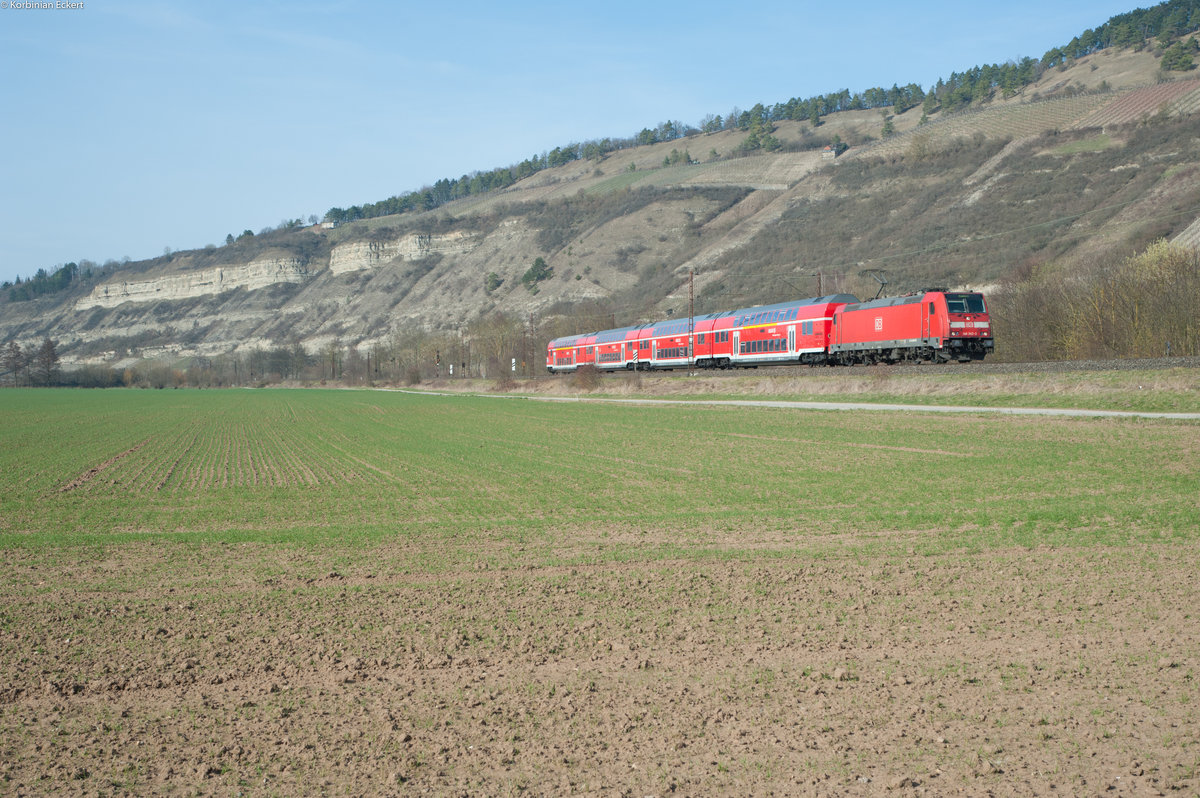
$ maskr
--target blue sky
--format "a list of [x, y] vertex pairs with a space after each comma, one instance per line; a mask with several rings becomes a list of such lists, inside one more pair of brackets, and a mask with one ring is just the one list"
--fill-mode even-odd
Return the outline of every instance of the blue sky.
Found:
[[153, 257], [163, 252], [223, 243], [225, 236], [417, 189], [439, 179], [511, 164], [569, 142], [630, 135], [669, 119], [696, 125], [705, 115], [835, 91], [914, 82], [925, 86], [971, 66], [1039, 56], [1138, 4], [1105, 0], [1011, 0], [1005, 3], [921, 2], [785, 2], [664, 4], [615, 0], [600, 4], [475, 2], [156, 2], [152, 0], [86, 0], [77, 9], [15, 9], [9, 0], [0, 14], [0, 283], [70, 261]]

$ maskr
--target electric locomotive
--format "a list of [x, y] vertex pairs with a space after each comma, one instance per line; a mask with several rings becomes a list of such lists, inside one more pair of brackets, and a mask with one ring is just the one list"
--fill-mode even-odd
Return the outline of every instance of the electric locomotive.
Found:
[[982, 294], [973, 292], [949, 292], [940, 289], [846, 305], [835, 312], [828, 350], [831, 362], [839, 364], [894, 362], [905, 360], [936, 362], [980, 360], [993, 349], [994, 344], [985, 300]]

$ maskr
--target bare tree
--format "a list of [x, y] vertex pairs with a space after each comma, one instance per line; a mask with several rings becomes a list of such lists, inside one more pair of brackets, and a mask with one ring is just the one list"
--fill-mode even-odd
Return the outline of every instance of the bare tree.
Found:
[[37, 384], [49, 386], [56, 381], [59, 369], [59, 358], [56, 345], [51, 339], [46, 338], [33, 358], [33, 375]]

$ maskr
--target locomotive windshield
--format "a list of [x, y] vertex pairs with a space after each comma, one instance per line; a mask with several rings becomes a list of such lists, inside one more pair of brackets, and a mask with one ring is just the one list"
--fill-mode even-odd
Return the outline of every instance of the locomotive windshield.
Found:
[[946, 293], [946, 299], [949, 313], [977, 313], [981, 314], [986, 313], [986, 309], [983, 296], [984, 295], [976, 293], [962, 294], [954, 294]]

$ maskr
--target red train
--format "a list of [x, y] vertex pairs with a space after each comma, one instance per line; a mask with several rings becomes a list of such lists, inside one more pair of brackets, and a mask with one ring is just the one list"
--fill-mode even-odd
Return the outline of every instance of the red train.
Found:
[[851, 295], [841, 294], [696, 316], [690, 326], [688, 318], [556, 338], [548, 343], [547, 368], [550, 373], [569, 372], [589, 364], [600, 370], [752, 367], [780, 364], [839, 365], [904, 361], [939, 362], [980, 360], [994, 348], [986, 301], [981, 293], [931, 290], [909, 295], [861, 302]]

